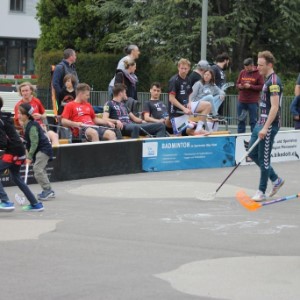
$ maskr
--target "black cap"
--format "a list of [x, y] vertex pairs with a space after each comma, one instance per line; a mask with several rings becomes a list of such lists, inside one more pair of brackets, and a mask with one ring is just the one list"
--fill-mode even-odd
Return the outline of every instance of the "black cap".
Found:
[[20, 106], [26, 115], [32, 118], [32, 115], [34, 111], [34, 109], [30, 104], [26, 103], [22, 103], [21, 105], [20, 103]]
[[245, 59], [243, 65], [244, 63], [244, 66], [254, 65], [254, 62], [252, 58], [247, 58]]

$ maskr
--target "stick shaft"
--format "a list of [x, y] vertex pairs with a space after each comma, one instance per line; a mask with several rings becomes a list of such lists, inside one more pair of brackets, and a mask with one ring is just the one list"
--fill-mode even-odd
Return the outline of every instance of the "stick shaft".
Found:
[[217, 193], [221, 188], [234, 172], [240, 165], [242, 162], [250, 153], [257, 145], [259, 143], [260, 139], [258, 138], [248, 150], [244, 156], [242, 157], [238, 163], [234, 168], [224, 180], [217, 189], [216, 192]]
[[29, 169], [29, 164], [26, 164], [25, 173], [25, 178], [24, 181], [26, 185], [27, 183]]
[[272, 200], [263, 202], [261, 203], [263, 207], [264, 206], [269, 205], [280, 202], [289, 200], [297, 198], [300, 196], [300, 194], [295, 194], [293, 195], [287, 196]]

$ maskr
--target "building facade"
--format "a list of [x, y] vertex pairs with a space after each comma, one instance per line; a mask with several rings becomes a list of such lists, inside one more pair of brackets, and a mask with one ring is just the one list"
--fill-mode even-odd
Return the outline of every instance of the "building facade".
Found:
[[28, 74], [34, 74], [34, 60], [33, 56], [37, 41], [40, 35], [40, 30], [38, 21], [36, 19], [36, 6], [39, 0], [1, 0], [0, 3], [0, 74], [10, 74], [12, 75], [19, 74], [23, 75]]

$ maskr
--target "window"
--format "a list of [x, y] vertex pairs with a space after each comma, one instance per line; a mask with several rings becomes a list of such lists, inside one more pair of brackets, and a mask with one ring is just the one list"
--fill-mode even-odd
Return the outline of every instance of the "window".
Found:
[[23, 12], [24, 10], [24, 0], [10, 0], [10, 11], [19, 12]]

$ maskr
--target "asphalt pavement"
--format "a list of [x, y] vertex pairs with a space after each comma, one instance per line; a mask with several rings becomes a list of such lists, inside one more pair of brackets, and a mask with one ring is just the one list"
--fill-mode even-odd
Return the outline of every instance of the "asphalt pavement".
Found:
[[[300, 199], [294, 199], [262, 207], [253, 213], [240, 205], [235, 198], [236, 192], [243, 189], [251, 196], [257, 189], [259, 172], [257, 166], [240, 166], [211, 201], [201, 200], [203, 194], [214, 192], [232, 168], [190, 170], [101, 177], [90, 179], [53, 183], [57, 199], [45, 202], [45, 211], [41, 213], [22, 212], [18, 205], [13, 213], [0, 213], [0, 244], [1, 250], [0, 261], [1, 289], [0, 298], [12, 300], [61, 299], [142, 300], [146, 299], [171, 300], [187, 300], [191, 299], [208, 300], [300, 300], [300, 233]], [[300, 192], [299, 175], [300, 161], [274, 164], [274, 168], [286, 182], [275, 198]], [[15, 186], [6, 189], [11, 197], [19, 190]], [[39, 185], [30, 185], [35, 194], [40, 192]]]

